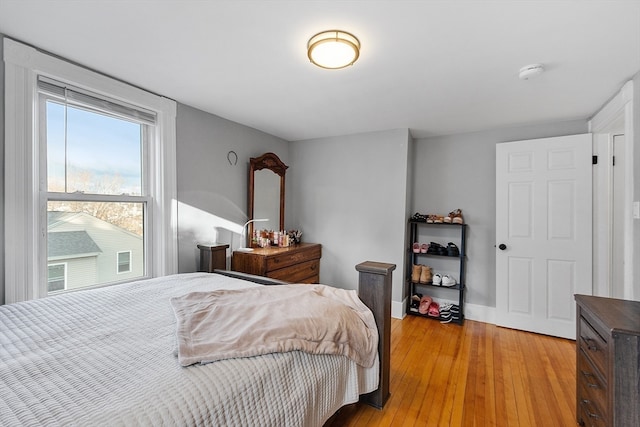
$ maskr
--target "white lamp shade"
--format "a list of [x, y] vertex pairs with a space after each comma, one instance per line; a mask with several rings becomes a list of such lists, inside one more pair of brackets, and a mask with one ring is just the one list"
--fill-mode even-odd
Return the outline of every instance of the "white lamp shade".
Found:
[[353, 64], [359, 58], [360, 42], [356, 37], [349, 33], [338, 30], [331, 30], [319, 33], [313, 36], [308, 43], [308, 56], [311, 62], [320, 67], [330, 69], [338, 69], [346, 67]]

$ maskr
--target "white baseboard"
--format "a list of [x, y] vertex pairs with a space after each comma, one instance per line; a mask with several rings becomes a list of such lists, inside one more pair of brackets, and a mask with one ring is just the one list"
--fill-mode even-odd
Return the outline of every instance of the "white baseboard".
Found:
[[391, 312], [391, 317], [394, 318], [399, 319], [403, 319], [406, 315], [406, 299], [402, 302], [392, 301]]
[[[464, 313], [465, 319], [469, 320], [478, 321], [486, 323], [495, 324], [495, 307], [491, 307], [473, 304], [464, 304]], [[407, 301], [406, 299], [401, 302], [392, 301], [391, 314], [392, 317], [398, 319], [403, 319], [406, 315], [406, 307]], [[456, 301], [439, 300], [442, 302], [457, 303]]]

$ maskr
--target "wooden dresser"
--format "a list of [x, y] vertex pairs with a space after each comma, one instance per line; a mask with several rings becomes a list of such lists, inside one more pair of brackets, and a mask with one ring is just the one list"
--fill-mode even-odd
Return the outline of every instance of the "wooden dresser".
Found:
[[577, 423], [583, 426], [604, 426], [615, 427], [640, 426], [640, 302], [592, 296], [576, 295], [577, 311], [577, 338], [576, 342], [577, 356]]
[[313, 243], [300, 243], [300, 244], [284, 248], [277, 247], [257, 248], [250, 252], [240, 251], [234, 251], [232, 256], [231, 265], [232, 270], [255, 275], [264, 276], [293, 283], [318, 283], [321, 253], [321, 245]]

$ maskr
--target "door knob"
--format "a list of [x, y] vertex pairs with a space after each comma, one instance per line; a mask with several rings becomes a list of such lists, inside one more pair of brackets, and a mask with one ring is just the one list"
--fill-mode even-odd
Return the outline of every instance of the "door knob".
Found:
[[501, 244], [497, 247], [501, 250], [504, 250], [508, 247], [504, 244]]

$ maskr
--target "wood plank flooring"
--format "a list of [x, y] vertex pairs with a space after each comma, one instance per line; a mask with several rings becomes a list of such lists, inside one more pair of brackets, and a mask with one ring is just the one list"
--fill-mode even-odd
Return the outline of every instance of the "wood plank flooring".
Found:
[[575, 405], [575, 341], [502, 328], [481, 322], [465, 321], [463, 327], [408, 315], [404, 320], [392, 319], [390, 397], [383, 410], [379, 410], [361, 403], [345, 406], [324, 427], [351, 426], [505, 426], [514, 427], [537, 426], [576, 426]]

